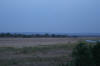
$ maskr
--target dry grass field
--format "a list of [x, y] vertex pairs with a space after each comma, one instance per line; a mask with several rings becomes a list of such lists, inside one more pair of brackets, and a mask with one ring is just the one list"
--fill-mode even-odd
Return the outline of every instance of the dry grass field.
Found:
[[46, 45], [60, 44], [64, 44], [75, 43], [79, 41], [79, 39], [73, 38], [0, 38], [0, 47], [26, 47], [33, 46]]
[[71, 54], [73, 49], [77, 44], [78, 42], [83, 41], [88, 39], [93, 40], [98, 40], [96, 39], [100, 40], [100, 38], [94, 37], [96, 38], [83, 37], [85, 38], [0, 38], [0, 66], [67, 66], [67, 64], [71, 59]]

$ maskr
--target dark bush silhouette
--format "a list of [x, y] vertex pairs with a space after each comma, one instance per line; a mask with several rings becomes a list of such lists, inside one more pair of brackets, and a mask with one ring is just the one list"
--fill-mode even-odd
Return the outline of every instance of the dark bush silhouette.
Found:
[[73, 55], [72, 59], [73, 58], [72, 62], [72, 66], [94, 66], [94, 62], [92, 53], [90, 48], [88, 44], [82, 43], [80, 43], [80, 45], [79, 43], [73, 51], [72, 57]]
[[100, 42], [97, 42], [97, 43], [92, 50], [93, 56], [96, 66], [100, 66]]
[[91, 43], [92, 44], [85, 43], [81, 43], [76, 46], [73, 51], [72, 56], [72, 60], [69, 65], [68, 63], [68, 66], [100, 66], [100, 42], [99, 40], [96, 44], [94, 43], [95, 44]]

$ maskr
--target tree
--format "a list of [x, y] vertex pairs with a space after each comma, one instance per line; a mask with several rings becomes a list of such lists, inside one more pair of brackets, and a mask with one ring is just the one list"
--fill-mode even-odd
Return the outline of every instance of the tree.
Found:
[[56, 37], [56, 35], [55, 34], [51, 34], [51, 37]]
[[0, 37], [5, 37], [5, 34], [4, 33], [0, 33]]
[[45, 36], [43, 37], [49, 37], [51, 36], [47, 33], [43, 35]]

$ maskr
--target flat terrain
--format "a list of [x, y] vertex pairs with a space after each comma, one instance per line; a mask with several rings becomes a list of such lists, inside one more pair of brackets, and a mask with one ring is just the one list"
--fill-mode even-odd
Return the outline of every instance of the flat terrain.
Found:
[[75, 43], [79, 41], [79, 39], [71, 38], [0, 38], [0, 47], [24, 47], [28, 46], [26, 47], [33, 46], [46, 45], [59, 44], [64, 44]]
[[67, 64], [70, 60], [71, 62], [71, 56], [73, 48], [76, 46], [79, 41], [90, 40], [100, 40], [100, 38], [94, 37], [96, 38], [87, 37], [83, 37], [85, 38], [0, 38], [0, 66], [67, 66]]

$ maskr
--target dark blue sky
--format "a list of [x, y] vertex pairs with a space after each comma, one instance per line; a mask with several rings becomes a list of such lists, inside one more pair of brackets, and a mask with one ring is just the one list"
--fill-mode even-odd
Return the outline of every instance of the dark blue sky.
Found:
[[45, 32], [62, 33], [100, 33], [100, 1], [98, 0], [0, 0], [0, 32]]

